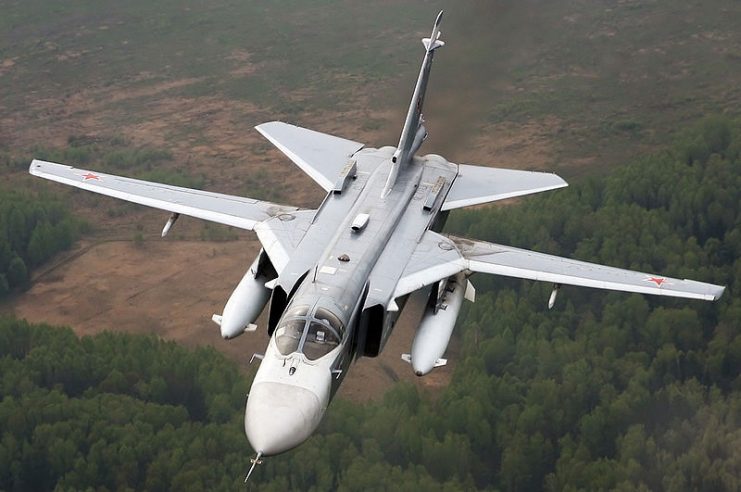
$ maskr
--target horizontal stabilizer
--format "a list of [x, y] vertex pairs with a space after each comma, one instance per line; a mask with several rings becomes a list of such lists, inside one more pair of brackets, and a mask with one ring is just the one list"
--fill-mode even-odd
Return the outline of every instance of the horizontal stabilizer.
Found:
[[259, 132], [297, 165], [326, 191], [332, 190], [338, 178], [352, 156], [359, 150], [364, 147], [364, 144], [281, 122], [275, 121], [261, 124], [255, 127]]
[[443, 211], [480, 204], [551, 190], [568, 186], [564, 180], [555, 174], [529, 171], [516, 170], [467, 165], [459, 165], [458, 175], [454, 181], [442, 207]]

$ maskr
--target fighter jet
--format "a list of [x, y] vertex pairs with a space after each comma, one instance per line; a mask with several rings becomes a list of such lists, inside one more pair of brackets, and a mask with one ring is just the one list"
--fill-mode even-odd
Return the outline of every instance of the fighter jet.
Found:
[[148, 182], [37, 160], [31, 162], [30, 174], [172, 213], [162, 232], [163, 238], [181, 214], [256, 232], [263, 247], [231, 295], [221, 314], [212, 316], [225, 340], [256, 329], [255, 322], [266, 305], [270, 305], [266, 329], [270, 338], [247, 398], [244, 423], [246, 435], [256, 454], [250, 473], [262, 457], [276, 455], [298, 446], [314, 433], [353, 360], [360, 358], [380, 355], [410, 294], [421, 289], [429, 290], [429, 297], [409, 354], [401, 355], [420, 376], [440, 366], [464, 298], [474, 300], [474, 290], [468, 278], [476, 272], [548, 282], [555, 286], [547, 305], [553, 307], [560, 284], [716, 301], [725, 289], [721, 286], [604, 266], [506, 246], [447, 235], [440, 233], [450, 210], [566, 187], [567, 183], [555, 174], [455, 164], [436, 154], [417, 155], [428, 134], [421, 113], [434, 55], [445, 44], [440, 38], [441, 11], [428, 38], [423, 38], [424, 57], [398, 144], [373, 149], [361, 143], [276, 121], [260, 124], [255, 128], [328, 193], [317, 209], [304, 209], [247, 198]]

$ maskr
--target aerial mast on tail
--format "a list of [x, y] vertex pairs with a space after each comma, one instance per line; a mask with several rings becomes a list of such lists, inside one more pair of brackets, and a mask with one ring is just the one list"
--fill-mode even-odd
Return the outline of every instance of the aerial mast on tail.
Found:
[[440, 34], [439, 28], [443, 14], [442, 10], [437, 15], [430, 38], [421, 39], [426, 51], [406, 118], [397, 149], [392, 158], [392, 168], [381, 196], [386, 197], [392, 189], [398, 175], [399, 169], [407, 163], [412, 158], [427, 136], [427, 132], [423, 124], [422, 111], [423, 104], [435, 50], [445, 45], [444, 41], [439, 40]]

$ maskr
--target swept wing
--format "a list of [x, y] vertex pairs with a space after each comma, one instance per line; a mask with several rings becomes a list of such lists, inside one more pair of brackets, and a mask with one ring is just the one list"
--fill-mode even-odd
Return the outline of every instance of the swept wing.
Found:
[[560, 257], [497, 244], [442, 235], [428, 231], [416, 249], [397, 284], [393, 297], [399, 297], [464, 270], [547, 282], [629, 292], [706, 300], [718, 300], [726, 287], [707, 283], [672, 278], [659, 275], [628, 270]]
[[86, 190], [143, 205], [252, 231], [256, 224], [272, 217], [298, 210], [296, 207], [285, 206], [259, 200], [156, 183], [86, 170], [40, 160], [33, 160], [29, 169], [30, 174]]
[[622, 269], [560, 257], [502, 245], [459, 238], [450, 236], [467, 262], [467, 267], [470, 271], [564, 284], [657, 295], [707, 300], [717, 300], [723, 293], [724, 287], [707, 283], [671, 278], [653, 274]]
[[365, 146], [364, 144], [281, 122], [274, 121], [261, 124], [255, 127], [259, 132], [287, 156], [326, 191], [330, 191], [334, 186], [342, 170], [348, 163], [353, 154]]
[[556, 174], [539, 172], [494, 168], [462, 164], [458, 166], [458, 173], [442, 207], [443, 211], [464, 207], [551, 190], [568, 186], [566, 182]]

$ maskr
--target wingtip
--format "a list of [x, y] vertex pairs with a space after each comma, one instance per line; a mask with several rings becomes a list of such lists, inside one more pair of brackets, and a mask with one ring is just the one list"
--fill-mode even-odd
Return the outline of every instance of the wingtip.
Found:
[[273, 126], [277, 123], [281, 123], [280, 121], [274, 120], [275, 121], [270, 121], [264, 122], [254, 126], [254, 127], [258, 132], [263, 133], [264, 133], [265, 129], [271, 126]]
[[723, 295], [726, 289], [726, 286], [701, 282], [690, 279], [683, 279], [682, 281], [687, 283], [690, 285], [698, 286], [703, 292], [696, 294], [693, 298], [709, 301], [718, 301]]
[[713, 301], [718, 301], [723, 295], [725, 291], [726, 287], [727, 286], [717, 286], [719, 287], [716, 291], [713, 296]]
[[551, 172], [550, 174], [556, 179], [559, 187], [565, 187], [569, 186], [569, 184], [564, 178], [557, 174]]
[[29, 173], [33, 175], [37, 175], [37, 169], [42, 166], [43, 161], [34, 158], [30, 164], [29, 167]]

